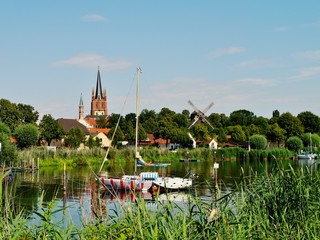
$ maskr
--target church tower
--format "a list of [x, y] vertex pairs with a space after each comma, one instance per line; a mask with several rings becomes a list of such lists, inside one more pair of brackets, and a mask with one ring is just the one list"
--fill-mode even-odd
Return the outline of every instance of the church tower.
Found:
[[91, 109], [91, 115], [94, 116], [104, 115], [108, 115], [107, 101], [106, 90], [105, 88], [102, 93], [102, 86], [101, 82], [100, 71], [98, 67], [97, 79], [95, 92], [93, 88], [92, 90], [92, 94]]
[[79, 120], [84, 119], [84, 106], [83, 102], [82, 93], [81, 93], [79, 105]]

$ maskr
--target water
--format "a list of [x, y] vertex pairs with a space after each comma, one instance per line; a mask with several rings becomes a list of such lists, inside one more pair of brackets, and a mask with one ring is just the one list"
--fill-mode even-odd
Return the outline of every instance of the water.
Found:
[[[32, 172], [14, 173], [14, 179], [6, 189], [12, 197], [12, 201], [16, 209], [23, 209], [28, 212], [33, 219], [29, 224], [37, 224], [40, 220], [34, 212], [42, 214], [45, 210], [48, 203], [55, 199], [55, 209], [61, 209], [54, 216], [54, 221], [66, 226], [71, 223], [80, 226], [84, 223], [92, 221], [97, 216], [106, 217], [115, 213], [119, 207], [133, 201], [138, 197], [142, 197], [152, 205], [154, 200], [152, 195], [148, 193], [138, 193], [138, 195], [123, 193], [116, 195], [102, 190], [100, 186], [95, 181], [95, 173], [89, 168], [78, 168], [67, 169], [65, 178], [63, 169], [43, 168], [36, 172]], [[160, 175], [187, 177], [189, 172], [193, 178], [193, 187], [189, 191], [180, 193], [174, 193], [169, 196], [171, 200], [178, 202], [185, 202], [189, 193], [194, 195], [195, 193], [204, 200], [209, 200], [213, 198], [212, 189], [217, 183], [223, 194], [233, 189], [235, 185], [243, 177], [249, 179], [266, 171], [271, 171], [277, 165], [284, 168], [288, 168], [290, 163], [294, 168], [307, 167], [314, 171], [318, 171], [318, 162], [315, 160], [282, 160], [276, 161], [228, 161], [218, 162], [219, 166], [216, 176], [214, 173], [213, 162], [206, 161], [186, 163], [182, 162], [172, 162], [168, 168], [155, 168], [145, 167], [137, 169], [143, 171], [158, 171]], [[106, 173], [110, 176], [119, 176], [124, 173], [131, 174], [133, 168], [130, 164], [126, 166], [113, 166], [110, 171]], [[157, 201], [165, 201], [167, 196], [161, 195]], [[42, 193], [43, 195], [43, 206], [39, 206]]]

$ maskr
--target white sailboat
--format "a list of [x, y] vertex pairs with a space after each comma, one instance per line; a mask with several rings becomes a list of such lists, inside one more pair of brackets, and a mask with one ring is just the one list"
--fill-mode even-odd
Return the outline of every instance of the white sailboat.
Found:
[[[99, 177], [99, 182], [106, 188], [114, 190], [122, 190], [145, 191], [154, 191], [156, 190], [165, 191], [182, 190], [192, 186], [192, 180], [178, 177], [159, 177], [158, 172], [141, 172], [140, 174], [130, 175], [123, 175], [122, 177], [118, 178]], [[140, 81], [141, 69], [140, 66], [137, 70], [137, 78], [136, 101], [136, 112], [135, 151], [135, 168], [134, 173], [138, 172], [137, 171], [137, 162], [144, 162], [138, 150], [138, 135], [139, 113], [139, 95]]]

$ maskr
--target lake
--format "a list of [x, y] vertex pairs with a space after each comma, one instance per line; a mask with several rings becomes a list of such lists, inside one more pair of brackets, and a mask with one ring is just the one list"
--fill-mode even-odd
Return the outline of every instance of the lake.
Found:
[[[37, 210], [41, 215], [46, 208], [47, 204], [55, 198], [55, 209], [62, 209], [54, 215], [54, 220], [60, 224], [68, 224], [72, 223], [78, 226], [85, 222], [91, 221], [98, 215], [106, 217], [111, 214], [116, 212], [118, 207], [131, 201], [138, 197], [142, 197], [152, 204], [153, 196], [148, 193], [140, 193], [137, 195], [122, 193], [115, 195], [103, 190], [95, 180], [95, 173], [99, 166], [95, 170], [88, 167], [67, 168], [65, 173], [63, 169], [47, 168], [40, 168], [39, 171], [33, 172], [14, 173], [13, 181], [4, 189], [12, 196], [12, 202], [16, 209], [24, 209], [30, 213], [30, 216], [35, 217], [29, 224], [37, 224], [39, 218], [33, 213]], [[170, 194], [170, 197], [177, 201], [183, 201], [187, 198], [187, 194], [197, 195], [205, 201], [210, 200], [214, 197], [212, 193], [215, 185], [218, 185], [223, 194], [231, 190], [236, 182], [243, 176], [249, 179], [266, 171], [271, 171], [277, 165], [287, 169], [291, 163], [293, 168], [308, 167], [312, 171], [318, 170], [318, 162], [315, 160], [296, 160], [250, 161], [218, 161], [219, 167], [216, 175], [214, 174], [213, 161], [205, 161], [185, 163], [186, 162], [173, 162], [166, 168], [139, 167], [138, 170], [143, 171], [158, 171], [160, 175], [186, 177], [190, 174], [193, 178], [193, 187], [186, 192]], [[129, 174], [133, 174], [133, 162], [124, 166], [115, 166], [111, 165], [111, 170], [104, 173], [110, 176], [119, 176], [124, 173]], [[39, 206], [40, 197], [43, 193], [43, 205]], [[158, 200], [164, 201], [167, 196], [161, 195]]]

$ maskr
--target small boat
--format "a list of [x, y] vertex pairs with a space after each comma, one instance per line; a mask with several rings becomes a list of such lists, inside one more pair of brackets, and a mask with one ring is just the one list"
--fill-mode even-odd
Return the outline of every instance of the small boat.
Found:
[[302, 153], [298, 154], [297, 158], [300, 159], [307, 159], [305, 160], [317, 159], [318, 157], [318, 155], [313, 153], [305, 152], [300, 152]]
[[[169, 191], [186, 189], [192, 185], [192, 180], [176, 177], [173, 178], [169, 177], [159, 177], [158, 172], [141, 172], [140, 174], [128, 175], [124, 175], [119, 178], [99, 177], [98, 180], [106, 189], [116, 190], [117, 191], [121, 190], [144, 191], [153, 191], [156, 189], [161, 191], [165, 190]], [[144, 161], [138, 151], [138, 137], [139, 115], [139, 110], [138, 106], [139, 100], [139, 88], [140, 80], [141, 68], [137, 68], [137, 77], [136, 100], [136, 112], [135, 147], [135, 166], [134, 173], [137, 173], [137, 164], [148, 166]], [[168, 166], [168, 164], [163, 164], [163, 166]], [[161, 164], [157, 165], [161, 167]]]

